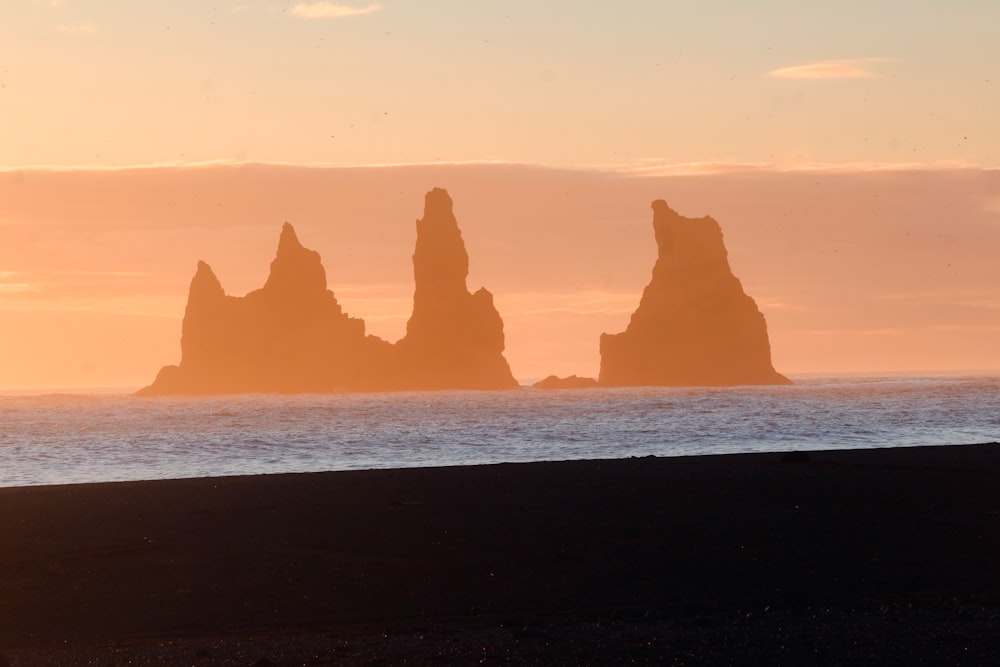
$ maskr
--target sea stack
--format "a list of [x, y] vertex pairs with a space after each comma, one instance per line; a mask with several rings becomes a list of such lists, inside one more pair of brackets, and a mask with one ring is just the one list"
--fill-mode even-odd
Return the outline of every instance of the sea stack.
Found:
[[545, 378], [531, 385], [534, 389], [590, 389], [599, 387], [596, 379], [589, 377], [580, 377], [576, 375], [561, 377], [554, 375], [550, 375]]
[[715, 386], [789, 384], [789, 380], [773, 369], [765, 318], [730, 269], [720, 226], [711, 216], [695, 219], [683, 217], [669, 207], [664, 200], [652, 202], [654, 233], [658, 248], [658, 257], [648, 284], [626, 330], [617, 334], [602, 334], [600, 342], [601, 362], [599, 382], [602, 386]]
[[325, 392], [372, 389], [371, 368], [382, 367], [391, 347], [383, 340], [365, 334], [364, 320], [348, 317], [326, 285], [326, 275], [318, 253], [302, 247], [291, 224], [284, 224], [266, 285], [242, 297], [227, 296], [208, 264], [200, 261], [190, 287], [182, 328], [181, 365], [163, 367], [153, 384], [138, 393], [144, 395], [189, 394]]
[[483, 287], [471, 294], [466, 286], [470, 260], [453, 210], [452, 201], [445, 189], [435, 188], [426, 194], [423, 218], [416, 221], [417, 238], [413, 259], [415, 287], [413, 308], [405, 337], [396, 343], [393, 367], [398, 389], [506, 389], [518, 386], [503, 355], [505, 343], [502, 319], [494, 306], [492, 294]]

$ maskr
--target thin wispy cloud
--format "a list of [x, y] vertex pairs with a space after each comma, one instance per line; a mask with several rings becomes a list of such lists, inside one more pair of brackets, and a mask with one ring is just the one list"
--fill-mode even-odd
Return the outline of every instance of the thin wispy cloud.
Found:
[[372, 170], [408, 167], [477, 166], [505, 166], [543, 170], [550, 169], [567, 169], [573, 171], [603, 171], [597, 167], [562, 167], [551, 165], [484, 159], [419, 161], [372, 163], [336, 162], [301, 162], [272, 160], [262, 161], [220, 158], [208, 160], [186, 161], [170, 160], [158, 162], [112, 165], [89, 163], [63, 165], [53, 164], [46, 164], [15, 166], [0, 165], [0, 173], [37, 172], [75, 172], [86, 171], [111, 172], [142, 170], [169, 169], [207, 169], [221, 167], [242, 167], [251, 166], [308, 168], [313, 169], [355, 169]]
[[292, 7], [291, 14], [296, 17], [308, 19], [328, 19], [345, 18], [372, 14], [381, 10], [382, 6], [378, 4], [372, 4], [364, 6], [354, 6], [322, 1], [320, 2], [303, 2], [297, 3]]
[[41, 284], [26, 282], [10, 283], [4, 282], [0, 282], [0, 295], [25, 294], [40, 292], [47, 286]]
[[1000, 311], [1000, 296], [992, 289], [970, 290], [952, 290], [937, 289], [908, 292], [901, 292], [881, 294], [876, 297], [884, 301], [892, 302], [913, 303], [925, 305], [932, 304], [940, 306], [962, 307], [968, 309], [987, 311]]
[[528, 292], [508, 292], [500, 300], [503, 305], [503, 311], [512, 317], [525, 317], [530, 318], [554, 315], [573, 315], [578, 316], [601, 315], [613, 315], [633, 312], [641, 294], [637, 291], [576, 290], [574, 291]]
[[767, 76], [771, 78], [782, 79], [815, 80], [864, 79], [882, 78], [880, 74], [873, 69], [873, 65], [880, 62], [886, 62], [888, 59], [876, 58], [862, 59], [818, 61], [782, 67], [774, 69], [768, 72]]
[[64, 34], [77, 35], [84, 35], [93, 34], [98, 31], [98, 26], [91, 21], [81, 21], [83, 22], [64, 24], [60, 24], [55, 27], [56, 31]]
[[961, 332], [982, 332], [986, 333], [995, 332], [1000, 332], [1000, 325], [992, 324], [943, 324], [941, 325], [935, 325], [929, 328], [938, 331]]
[[907, 335], [910, 331], [900, 327], [886, 327], [884, 328], [860, 329], [852, 329], [848, 328], [840, 329], [801, 329], [794, 332], [799, 335], [820, 336], [842, 339], [861, 337], [865, 338], [870, 337], [901, 337]]
[[608, 169], [630, 175], [654, 177], [669, 176], [707, 176], [740, 173], [762, 173], [766, 172], [781, 173], [799, 172], [822, 173], [845, 173], [929, 171], [992, 170], [965, 162], [952, 160], [927, 162], [844, 162], [836, 163], [814, 162], [773, 163], [765, 162], [721, 162], [657, 163], [651, 160], [645, 160], [634, 166], [627, 165]]
[[773, 167], [766, 163], [716, 162], [707, 161], [696, 162], [673, 163], [666, 161], [658, 161], [651, 159], [640, 160], [637, 165], [624, 165], [611, 170], [621, 171], [628, 174], [640, 176], [686, 176], [724, 174], [742, 172], [762, 171]]

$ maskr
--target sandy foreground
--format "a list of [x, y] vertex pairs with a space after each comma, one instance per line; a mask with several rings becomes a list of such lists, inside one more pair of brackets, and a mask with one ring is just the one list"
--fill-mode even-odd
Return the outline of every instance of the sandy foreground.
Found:
[[967, 446], [572, 462], [258, 476], [0, 489], [0, 665], [622, 664], [991, 664], [1000, 654], [1000, 443]]

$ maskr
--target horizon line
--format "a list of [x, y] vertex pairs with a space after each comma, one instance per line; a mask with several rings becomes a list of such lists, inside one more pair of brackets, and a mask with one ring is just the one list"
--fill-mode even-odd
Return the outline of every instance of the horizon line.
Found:
[[[804, 370], [782, 373], [788, 377], [805, 379], [870, 378], [947, 378], [992, 377], [1000, 372], [1000, 368], [953, 368], [949, 369], [866, 370], [842, 370], [838, 371]], [[107, 384], [105, 385], [43, 385], [27, 387], [0, 386], [0, 398], [8, 398], [22, 396], [55, 395], [120, 394], [124, 392], [133, 393], [143, 386], [126, 384]], [[526, 376], [522, 378], [514, 378], [520, 383], [530, 383], [544, 378]], [[191, 394], [189, 398], [205, 398], [219, 395], [199, 395]], [[347, 392], [351, 393], [396, 393], [394, 392]], [[520, 384], [520, 388], [530, 388], [530, 384]], [[283, 394], [263, 393], [278, 396]], [[686, 388], [699, 388], [698, 385]], [[615, 389], [609, 386], [604, 389]], [[705, 386], [700, 388], [713, 388]]]

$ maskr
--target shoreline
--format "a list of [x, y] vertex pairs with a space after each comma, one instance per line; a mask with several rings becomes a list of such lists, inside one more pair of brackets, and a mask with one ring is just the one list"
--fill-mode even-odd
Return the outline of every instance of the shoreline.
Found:
[[99, 663], [168, 664], [180, 658], [193, 664], [309, 664], [306, 653], [353, 664], [415, 656], [461, 664], [483, 650], [500, 662], [649, 661], [730, 661], [741, 655], [781, 661], [806, 660], [815, 651], [844, 660], [968, 659], [1000, 650], [1000, 639], [993, 638], [1000, 606], [1000, 443], [965, 445], [570, 461], [283, 474], [0, 488], [0, 664], [72, 664], [87, 655]]
[[[855, 447], [839, 449], [780, 449], [761, 451], [746, 451], [690, 454], [653, 454], [608, 458], [555, 459], [522, 461], [504, 461], [437, 465], [325, 470], [311, 470], [212, 475], [198, 475], [187, 477], [124, 479], [28, 484], [17, 486], [0, 486], [0, 494], [7, 490], [28, 489], [57, 489], [67, 487], [87, 487], [111, 485], [127, 485], [181, 482], [209, 482], [213, 480], [256, 480], [270, 478], [318, 475], [358, 474], [394, 471], [443, 471], [477, 469], [501, 466], [512, 466], [574, 464], [597, 464], [607, 462], [638, 460], [661, 460], [666, 461], [689, 460], [713, 460], [734, 457], [784, 457], [786, 462], [808, 462], [813, 455], [902, 450], [941, 450], [996, 446], [1000, 447], [1000, 442], [986, 441], [973, 443], [917, 445], [908, 444], [871, 447]], [[805, 460], [794, 460], [803, 455]]]

